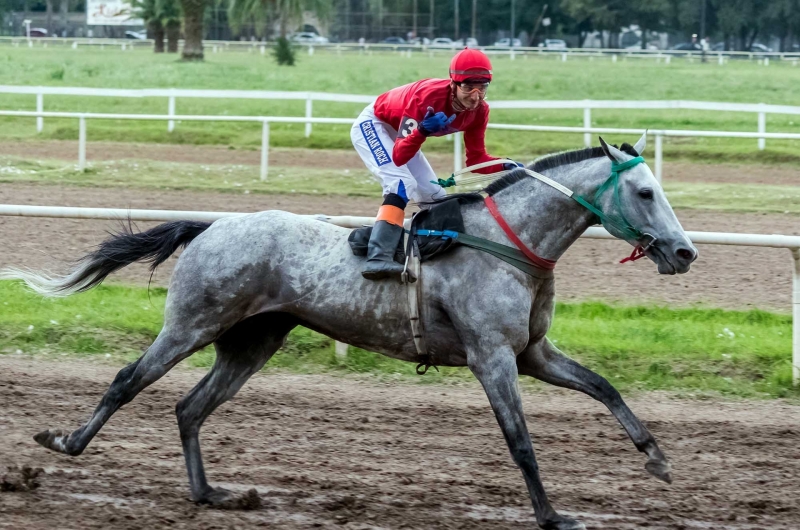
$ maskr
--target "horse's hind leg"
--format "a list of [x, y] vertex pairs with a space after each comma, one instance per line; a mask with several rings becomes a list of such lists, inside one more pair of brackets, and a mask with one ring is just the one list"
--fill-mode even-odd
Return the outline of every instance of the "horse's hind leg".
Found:
[[531, 376], [554, 385], [580, 391], [603, 403], [618, 420], [628, 434], [639, 451], [648, 455], [646, 470], [654, 476], [668, 483], [672, 483], [671, 466], [652, 435], [625, 403], [617, 390], [604, 378], [564, 355], [544, 337], [541, 341], [531, 345], [516, 358], [519, 373]]
[[193, 329], [186, 333], [180, 332], [173, 326], [165, 326], [150, 348], [139, 359], [120, 370], [87, 423], [70, 433], [59, 430], [47, 430], [35, 435], [34, 439], [43, 446], [55, 451], [75, 456], [81, 454], [89, 443], [102, 427], [119, 408], [133, 399], [138, 393], [161, 377], [179, 362], [213, 341], [215, 329]]
[[220, 405], [235, 395], [251, 375], [257, 372], [283, 344], [286, 336], [297, 323], [292, 317], [282, 314], [262, 314], [250, 318], [234, 326], [215, 342], [217, 357], [212, 370], [177, 404], [176, 411], [193, 500], [200, 503], [223, 504], [232, 497], [226, 490], [210, 487], [206, 479], [199, 442], [199, 431], [206, 418]]

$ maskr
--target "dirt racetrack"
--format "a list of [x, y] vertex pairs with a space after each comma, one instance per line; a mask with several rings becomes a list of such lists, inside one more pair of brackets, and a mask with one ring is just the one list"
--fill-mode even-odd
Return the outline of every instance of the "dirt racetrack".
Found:
[[[557, 295], [560, 300], [598, 299], [626, 303], [656, 303], [684, 306], [695, 304], [732, 308], [756, 308], [789, 312], [791, 307], [792, 261], [788, 250], [777, 249], [706, 245], [699, 246], [700, 256], [689, 274], [678, 276], [659, 276], [653, 263], [646, 259], [620, 266], [617, 261], [630, 253], [631, 248], [623, 242], [580, 240], [562, 257], [557, 268]], [[285, 195], [254, 195], [176, 191], [155, 191], [125, 188], [91, 188], [22, 184], [3, 184], [0, 188], [0, 203], [66, 206], [225, 211], [254, 211], [280, 209], [303, 214], [374, 215], [378, 201], [364, 198]], [[114, 222], [102, 221], [0, 217], [0, 267], [12, 265], [64, 271], [66, 262], [82, 256], [106, 236], [105, 231], [115, 227]], [[687, 230], [800, 235], [800, 223], [796, 216], [773, 214], [736, 214], [681, 210], [676, 214]], [[144, 266], [132, 266], [112, 276], [111, 281], [145, 284], [150, 276]], [[171, 258], [157, 273], [154, 284], [167, 285], [175, 258]], [[140, 228], [145, 229], [153, 225], [141, 223]]]
[[[18, 529], [266, 528], [439, 529], [514, 529], [536, 527], [522, 478], [511, 460], [482, 390], [475, 384], [436, 386], [325, 376], [257, 374], [236, 397], [211, 416], [200, 436], [211, 483], [240, 491], [256, 488], [264, 505], [254, 511], [220, 511], [190, 504], [182, 454], [174, 414], [174, 404], [203, 376], [203, 370], [177, 368], [116, 414], [83, 455], [71, 458], [42, 449], [31, 438], [45, 427], [74, 428], [87, 418], [119, 368], [85, 361], [50, 362], [4, 355], [0, 359], [0, 467], [31, 465], [45, 468], [38, 489], [25, 492], [0, 491], [0, 527]], [[648, 425], [673, 463], [675, 482], [669, 486], [647, 476], [644, 461], [607, 410], [584, 395], [548, 387], [525, 391], [524, 402], [545, 485], [556, 508], [580, 518], [591, 529], [671, 529], [787, 530], [800, 528], [797, 494], [800, 489], [800, 407], [778, 402], [683, 401], [665, 394], [643, 394], [629, 400], [633, 409]]]

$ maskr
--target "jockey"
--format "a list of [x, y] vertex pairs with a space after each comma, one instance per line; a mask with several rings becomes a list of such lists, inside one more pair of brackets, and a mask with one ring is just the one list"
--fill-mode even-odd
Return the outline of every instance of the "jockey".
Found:
[[[355, 148], [367, 167], [382, 184], [384, 201], [379, 210], [369, 243], [367, 262], [362, 274], [366, 279], [374, 280], [392, 277], [398, 278], [404, 267], [393, 260], [395, 251], [403, 235], [404, 209], [410, 199], [420, 203], [435, 201], [446, 196], [444, 189], [436, 183], [437, 177], [420, 149], [427, 137], [449, 135], [463, 130], [468, 166], [498, 159], [486, 153], [484, 139], [490, 110], [484, 100], [492, 75], [491, 61], [483, 52], [473, 49], [464, 49], [454, 56], [450, 63], [450, 79], [426, 79], [396, 88], [379, 96], [375, 102], [364, 109], [351, 128], [351, 139]], [[488, 174], [523, 165], [519, 164], [498, 165], [481, 168], [478, 172]]]

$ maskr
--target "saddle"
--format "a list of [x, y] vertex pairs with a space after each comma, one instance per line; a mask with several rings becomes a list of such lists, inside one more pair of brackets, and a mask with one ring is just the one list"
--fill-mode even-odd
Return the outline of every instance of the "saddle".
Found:
[[[440, 234], [446, 231], [463, 233], [465, 229], [461, 211], [461, 203], [459, 199], [452, 199], [416, 213], [412, 219], [410, 233], [415, 234], [415, 238], [420, 254], [420, 262], [428, 261], [446, 252], [458, 244], [455, 239], [438, 236], [418, 234], [421, 230], [423, 234], [431, 232]], [[372, 231], [372, 226], [353, 230], [347, 239], [355, 256], [366, 257], [368, 244]], [[406, 243], [401, 238], [395, 251], [394, 260], [404, 265], [406, 261]]]

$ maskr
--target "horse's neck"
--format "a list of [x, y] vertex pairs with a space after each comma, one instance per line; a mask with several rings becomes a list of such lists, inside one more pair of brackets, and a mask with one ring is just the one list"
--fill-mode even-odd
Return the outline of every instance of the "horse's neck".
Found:
[[[593, 216], [575, 201], [546, 184], [532, 178], [527, 178], [495, 194], [494, 198], [500, 212], [517, 236], [536, 254], [544, 259], [557, 260], [569, 248], [592, 223]], [[546, 172], [547, 176], [571, 189], [577, 194], [587, 194], [588, 190], [596, 189], [602, 180], [597, 160], [591, 160], [583, 163], [555, 168]], [[503, 238], [502, 231], [486, 209], [482, 208], [465, 217], [467, 233], [481, 233], [492, 239]]]

